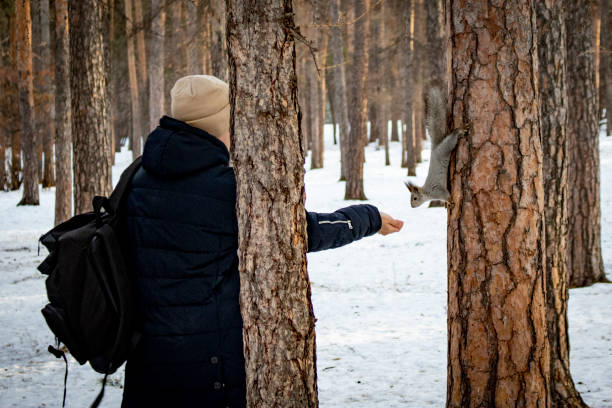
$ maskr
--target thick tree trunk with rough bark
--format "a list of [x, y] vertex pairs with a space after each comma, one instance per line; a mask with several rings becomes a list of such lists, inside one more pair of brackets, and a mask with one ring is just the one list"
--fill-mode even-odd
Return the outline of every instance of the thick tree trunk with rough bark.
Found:
[[344, 47], [342, 35], [342, 27], [340, 27], [339, 14], [340, 0], [330, 0], [330, 20], [332, 24], [329, 35], [329, 45], [331, 49], [332, 59], [334, 74], [333, 90], [334, 96], [333, 100], [336, 104], [335, 111], [339, 126], [339, 130], [341, 165], [341, 180], [345, 179], [347, 158], [346, 157], [346, 149], [350, 126], [348, 118], [346, 84], [346, 67], [344, 57]]
[[56, 151], [55, 170], [56, 176], [55, 209], [55, 221], [56, 225], [72, 217], [72, 173], [71, 144], [71, 114], [70, 81], [70, 46], [68, 16], [68, 5], [67, 0], [55, 0], [55, 24], [56, 40], [54, 49], [55, 63], [55, 102], [56, 124]]
[[367, 200], [364, 192], [363, 181], [364, 147], [367, 135], [366, 129], [367, 109], [367, 98], [365, 89], [368, 73], [368, 46], [369, 14], [370, 0], [355, 0], [354, 15], [357, 16], [354, 26], [354, 49], [353, 56], [349, 70], [349, 79], [352, 89], [349, 93], [350, 99], [349, 103], [351, 107], [349, 114], [350, 127], [347, 150], [347, 157], [345, 199]]
[[151, 0], [151, 6], [152, 20], [149, 45], [149, 51], [147, 64], [148, 68], [149, 90], [149, 127], [151, 131], [156, 128], [161, 117], [166, 113], [164, 107], [165, 94], [164, 89], [164, 45], [166, 16], [165, 7], [165, 0]]
[[127, 49], [130, 95], [132, 116], [131, 114], [131, 132], [132, 138], [131, 143], [133, 160], [141, 155], [142, 147], [143, 127], [141, 121], [142, 117], [140, 101], [139, 84], [136, 69], [134, 38], [129, 34], [133, 31], [132, 0], [125, 0], [126, 27], [127, 43]]
[[448, 62], [452, 78], [450, 88], [451, 128], [471, 123], [473, 128], [459, 143], [450, 168], [451, 199], [448, 214], [448, 362], [447, 407], [548, 407], [550, 402], [549, 344], [546, 336], [544, 199], [541, 149], [537, 103], [537, 48], [535, 7], [533, 0], [520, 0], [499, 8], [490, 2], [447, 0], [446, 8], [449, 37]]
[[598, 133], [598, 90], [596, 84], [596, 72], [595, 55], [593, 51], [596, 47], [593, 17], [594, 0], [576, 0], [566, 4], [567, 10], [566, 22], [567, 30], [567, 74], [569, 110], [567, 135], [569, 148], [569, 163], [568, 179], [569, 187], [569, 249], [568, 259], [570, 282], [570, 287], [581, 287], [606, 280], [601, 251], [599, 138]]
[[566, 75], [566, 36], [564, 4], [560, 2], [538, 2], [536, 6], [538, 33], [539, 85], [539, 96], [541, 135], [543, 154], [543, 164], [545, 207], [546, 251], [547, 336], [550, 344], [551, 402], [552, 407], [586, 407], [575, 387], [569, 369], [569, 345], [567, 321], [568, 287], [567, 250], [568, 228], [568, 197], [569, 187], [567, 183], [568, 159], [567, 139], [566, 135], [568, 102]]
[[228, 34], [232, 120], [232, 158], [237, 178], [237, 214], [239, 229], [239, 246], [240, 294], [247, 379], [247, 406], [252, 407], [317, 407], [314, 316], [310, 296], [310, 285], [306, 269], [306, 225], [304, 205], [304, 157], [301, 145], [295, 64], [294, 24], [291, 0], [266, 0], [255, 3], [228, 0]]
[[94, 195], [109, 195], [112, 187], [111, 160], [111, 142], [106, 120], [108, 109], [106, 90], [103, 35], [102, 36], [103, 19], [102, 2], [95, 0], [69, 0], [69, 16], [70, 38], [72, 124], [74, 171], [74, 195], [75, 213], [80, 213], [91, 210], [91, 203]]
[[29, 0], [15, 0], [16, 33], [17, 61], [17, 68], [19, 76], [19, 81], [18, 85], [20, 121], [22, 136], [21, 140], [24, 164], [23, 177], [23, 195], [19, 205], [39, 205], [39, 156], [36, 148], [37, 144], [34, 125], [34, 106], [32, 62], [32, 24]]

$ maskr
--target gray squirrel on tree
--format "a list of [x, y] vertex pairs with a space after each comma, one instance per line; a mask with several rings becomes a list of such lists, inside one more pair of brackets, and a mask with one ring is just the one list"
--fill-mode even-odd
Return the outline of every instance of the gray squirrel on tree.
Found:
[[429, 200], [436, 200], [449, 201], [451, 195], [447, 188], [448, 170], [451, 154], [457, 144], [459, 137], [463, 135], [468, 129], [469, 125], [454, 130], [447, 136], [446, 131], [447, 118], [446, 109], [446, 100], [443, 94], [440, 86], [430, 86], [426, 98], [426, 126], [429, 132], [431, 140], [431, 151], [429, 168], [427, 177], [424, 185], [420, 187], [410, 182], [404, 182], [411, 193], [410, 207], [416, 208]]

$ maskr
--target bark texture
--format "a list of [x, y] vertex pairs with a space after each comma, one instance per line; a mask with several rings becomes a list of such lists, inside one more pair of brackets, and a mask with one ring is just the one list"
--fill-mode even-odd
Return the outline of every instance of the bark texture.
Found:
[[314, 316], [310, 296], [310, 285], [306, 269], [306, 225], [304, 205], [304, 156], [302, 151], [295, 65], [294, 26], [292, 0], [269, 0], [254, 2], [227, 0], [227, 36], [229, 49], [232, 153], [237, 182], [237, 214], [239, 229], [240, 295], [247, 377], [247, 406], [252, 407], [317, 407]]
[[226, 2], [222, 0], [211, 0], [210, 4], [211, 16], [210, 24], [211, 40], [210, 55], [212, 74], [213, 75], [225, 81], [228, 81], [228, 61], [226, 39]]
[[112, 153], [110, 135], [106, 120], [108, 109], [106, 90], [103, 35], [103, 4], [96, 0], [69, 0], [70, 51], [71, 59], [71, 86], [74, 186], [74, 197], [75, 213], [80, 213], [91, 210], [91, 202], [95, 195], [109, 195], [112, 187], [111, 162]]
[[352, 90], [349, 94], [350, 98], [349, 103], [351, 107], [349, 114], [350, 127], [346, 153], [347, 162], [346, 173], [345, 199], [367, 200], [364, 192], [363, 180], [364, 147], [367, 136], [366, 122], [367, 116], [367, 99], [365, 89], [368, 72], [368, 48], [369, 14], [370, 0], [356, 0], [354, 8], [355, 21], [353, 33], [354, 37], [354, 46], [353, 56], [349, 71]]
[[164, 49], [165, 27], [166, 14], [165, 9], [165, 0], [151, 0], [151, 6], [152, 20], [149, 47], [148, 61], [147, 65], [148, 69], [149, 89], [149, 131], [156, 128], [162, 115], [165, 115], [164, 106], [165, 95], [164, 88]]
[[70, 90], [70, 67], [69, 54], [70, 46], [68, 16], [68, 5], [67, 0], [55, 0], [55, 32], [56, 32], [54, 53], [55, 57], [55, 102], [56, 124], [55, 130], [56, 148], [55, 172], [57, 176], [55, 198], [55, 221], [56, 225], [72, 217], [72, 185], [71, 134], [71, 113]]
[[19, 76], [18, 91], [18, 101], [22, 134], [21, 141], [24, 165], [23, 174], [23, 195], [19, 205], [39, 205], [39, 157], [36, 147], [36, 138], [34, 124], [34, 106], [32, 62], [32, 24], [29, 0], [15, 0], [16, 37], [16, 46], [17, 68]]
[[447, 407], [548, 407], [550, 402], [549, 345], [546, 338], [545, 289], [544, 201], [541, 147], [537, 106], [537, 69], [536, 20], [534, 2], [530, 0], [506, 2], [499, 8], [494, 1], [481, 2], [446, 0], [446, 18], [449, 35], [448, 66], [453, 78], [450, 85], [451, 121], [453, 128], [471, 123], [473, 128], [460, 142], [450, 167], [451, 197], [448, 216], [448, 362]]
[[568, 182], [571, 187], [569, 191], [569, 239], [568, 258], [570, 287], [582, 287], [598, 282], [606, 281], [601, 250], [600, 171], [599, 160], [598, 113], [599, 109], [595, 54], [596, 45], [594, 28], [593, 10], [595, 5], [593, 0], [576, 0], [566, 4], [567, 10], [567, 74], [569, 106], [567, 135], [569, 148], [569, 161]]
[[567, 92], [565, 7], [561, 2], [538, 2], [537, 6], [540, 112], [541, 137], [542, 141], [545, 203], [547, 320], [548, 339], [550, 343], [551, 407], [586, 407], [575, 387], [569, 369], [569, 345], [567, 321], [568, 287], [567, 253], [568, 223], [568, 192], [567, 175], [569, 162], [566, 136], [568, 103]]

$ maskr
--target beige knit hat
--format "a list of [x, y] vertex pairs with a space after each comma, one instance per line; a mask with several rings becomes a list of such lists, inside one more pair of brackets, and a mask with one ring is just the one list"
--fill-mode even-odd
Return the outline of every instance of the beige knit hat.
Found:
[[222, 137], [229, 129], [230, 110], [229, 101], [229, 87], [227, 83], [213, 76], [205, 75], [191, 75], [178, 79], [171, 91], [171, 107], [172, 117], [185, 122], [190, 125], [203, 130], [217, 137]]

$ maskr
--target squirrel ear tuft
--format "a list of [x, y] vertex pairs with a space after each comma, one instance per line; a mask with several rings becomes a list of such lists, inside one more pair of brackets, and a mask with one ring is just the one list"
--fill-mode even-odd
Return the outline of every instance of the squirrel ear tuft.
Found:
[[411, 193], [416, 193], [418, 191], [418, 187], [414, 184], [410, 182], [406, 182], [406, 180], [404, 183]]

